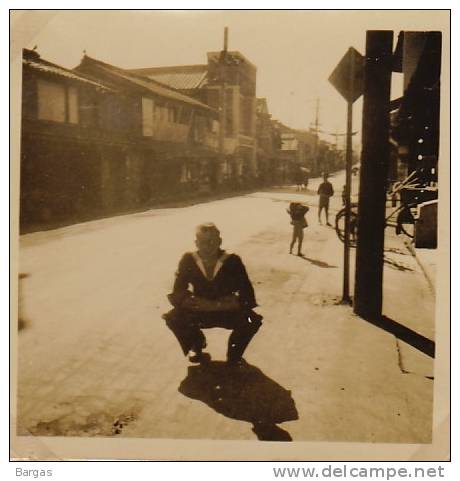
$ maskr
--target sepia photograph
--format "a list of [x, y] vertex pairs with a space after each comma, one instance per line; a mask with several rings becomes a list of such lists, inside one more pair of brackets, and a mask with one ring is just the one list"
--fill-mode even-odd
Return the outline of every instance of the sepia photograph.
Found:
[[450, 458], [450, 10], [10, 10], [11, 264], [11, 459], [16, 460], [353, 460], [444, 461]]

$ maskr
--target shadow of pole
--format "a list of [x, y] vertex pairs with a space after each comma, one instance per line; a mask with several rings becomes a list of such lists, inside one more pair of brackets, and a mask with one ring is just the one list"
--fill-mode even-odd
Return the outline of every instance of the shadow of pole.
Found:
[[248, 422], [252, 424], [252, 429], [259, 440], [268, 441], [292, 441], [290, 434], [276, 425], [283, 422], [298, 419], [298, 413], [290, 392], [263, 374], [261, 370], [248, 364], [232, 367], [221, 361], [214, 361], [198, 366], [190, 366], [186, 377], [181, 383], [178, 389], [180, 393], [190, 398], [198, 400], [206, 404], [217, 412], [229, 418]]
[[384, 315], [383, 315], [378, 319], [364, 319], [368, 322], [392, 334], [398, 338], [432, 358], [435, 358], [435, 342], [431, 340], [411, 329], [391, 319]]

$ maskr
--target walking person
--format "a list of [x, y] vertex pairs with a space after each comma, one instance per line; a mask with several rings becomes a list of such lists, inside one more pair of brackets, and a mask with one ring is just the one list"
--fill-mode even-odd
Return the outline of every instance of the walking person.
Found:
[[167, 296], [174, 308], [163, 316], [167, 325], [175, 335], [185, 356], [191, 352], [189, 358], [190, 362], [202, 362], [208, 358], [202, 351], [207, 345], [202, 329], [218, 327], [231, 330], [228, 342], [227, 361], [228, 365], [239, 365], [244, 362], [242, 356], [247, 346], [262, 324], [262, 316], [252, 310], [257, 306], [253, 287], [239, 255], [227, 253], [220, 248], [222, 241], [218, 228], [212, 223], [198, 225], [196, 232], [196, 241], [197, 251], [184, 254], [180, 261], [174, 284], [173, 292]]
[[328, 174], [324, 172], [323, 177], [323, 182], [319, 185], [317, 193], [318, 193], [319, 197], [318, 222], [321, 224], [321, 213], [323, 209], [325, 210], [326, 224], [328, 226], [332, 226], [329, 222], [328, 213], [330, 196], [331, 198], [334, 194], [333, 185], [328, 181]]
[[307, 172], [305, 172], [304, 175], [303, 186], [305, 191], [308, 190], [309, 176]]
[[302, 250], [302, 246], [304, 235], [303, 231], [308, 225], [305, 216], [309, 209], [310, 208], [300, 203], [292, 202], [287, 210], [291, 218], [291, 225], [293, 226], [293, 230], [289, 253], [291, 254], [295, 244], [297, 243], [297, 256], [303, 256]]

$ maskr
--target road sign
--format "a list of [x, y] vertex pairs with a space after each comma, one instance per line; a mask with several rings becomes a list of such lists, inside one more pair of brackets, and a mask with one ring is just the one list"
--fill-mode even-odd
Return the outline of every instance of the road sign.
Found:
[[353, 103], [363, 94], [364, 74], [364, 70], [365, 58], [351, 46], [338, 64], [330, 76], [329, 81], [344, 98], [347, 102], [347, 127], [346, 166], [345, 199], [345, 226], [344, 249], [344, 266], [342, 303], [347, 304], [351, 304], [351, 299], [349, 293], [349, 280], [350, 270], [349, 266], [350, 250], [350, 225], [351, 207], [350, 203], [351, 181], [352, 157], [352, 111]]
[[354, 103], [363, 93], [364, 73], [364, 67], [365, 59], [359, 52], [352, 47], [351, 46], [338, 64], [330, 76], [328, 80], [344, 98], [348, 102]]

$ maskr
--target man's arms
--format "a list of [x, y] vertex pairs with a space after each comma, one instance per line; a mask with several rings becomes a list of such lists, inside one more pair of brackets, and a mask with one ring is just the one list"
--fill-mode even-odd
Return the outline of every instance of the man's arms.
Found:
[[[187, 254], [180, 261], [172, 293], [167, 296], [174, 307], [207, 312], [230, 311], [242, 309], [251, 309], [258, 305], [255, 300], [253, 287], [250, 281], [245, 268], [239, 256], [232, 254], [225, 261], [215, 281], [217, 285], [208, 287], [208, 281], [204, 281], [191, 255]], [[189, 288], [192, 283], [193, 291]], [[206, 294], [209, 289], [209, 296]]]
[[181, 307], [194, 311], [214, 312], [225, 311], [231, 311], [240, 309], [241, 307], [237, 297], [233, 295], [221, 297], [217, 299], [213, 300], [207, 299], [200, 297], [191, 295], [183, 300]]

